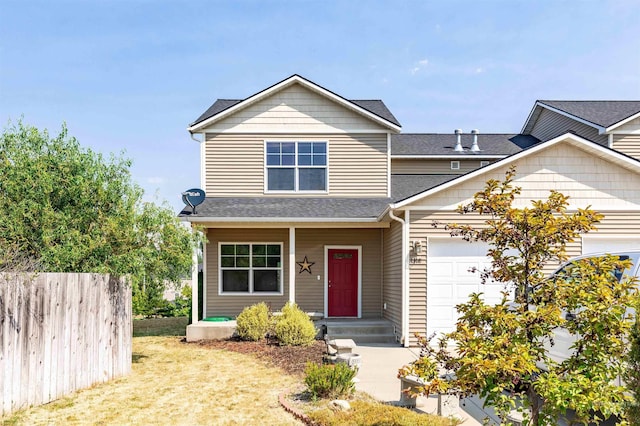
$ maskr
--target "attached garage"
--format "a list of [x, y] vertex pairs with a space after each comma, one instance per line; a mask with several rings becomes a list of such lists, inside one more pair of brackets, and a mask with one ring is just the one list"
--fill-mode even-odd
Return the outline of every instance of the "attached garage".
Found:
[[[458, 316], [456, 305], [467, 301], [471, 293], [482, 292], [483, 298], [487, 303], [494, 304], [500, 301], [504, 287], [502, 283], [488, 282], [482, 285], [480, 275], [481, 270], [490, 268], [491, 264], [490, 260], [486, 255], [489, 246], [482, 243], [473, 243], [449, 237], [440, 238], [429, 237], [428, 242], [427, 271], [427, 336], [436, 333], [446, 333], [454, 330]], [[474, 267], [477, 272], [473, 272]]]
[[615, 236], [607, 236], [601, 235], [593, 236], [587, 235], [582, 238], [582, 254], [595, 253], [608, 253], [629, 250], [636, 250], [640, 249], [640, 236], [623, 236], [619, 235]]

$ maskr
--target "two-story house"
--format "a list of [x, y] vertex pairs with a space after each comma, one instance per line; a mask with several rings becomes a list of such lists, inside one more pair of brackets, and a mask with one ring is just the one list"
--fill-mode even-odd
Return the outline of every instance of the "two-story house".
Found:
[[525, 205], [534, 199], [546, 198], [551, 188], [571, 196], [571, 208], [590, 206], [606, 215], [599, 232], [572, 244], [571, 255], [603, 248], [611, 250], [630, 244], [640, 246], [640, 161], [632, 157], [640, 155], [640, 102], [537, 102], [520, 134], [486, 134], [454, 132], [450, 134], [402, 134], [399, 122], [381, 100], [349, 100], [296, 74], [246, 99], [219, 99], [187, 128], [201, 147], [201, 185], [208, 197], [194, 215], [187, 207], [180, 216], [204, 228], [208, 242], [204, 249], [203, 316], [236, 315], [246, 306], [265, 300], [275, 311], [291, 300], [307, 311], [320, 313], [327, 319], [379, 320], [390, 324], [392, 339], [409, 346], [414, 332], [450, 331], [456, 320], [455, 306], [471, 292], [482, 290], [488, 299], [498, 299], [501, 285], [481, 286], [478, 276], [469, 272], [469, 267], [487, 265], [486, 246], [452, 239], [444, 230], [432, 227], [433, 221], [479, 221], [455, 214], [456, 206], [471, 199], [489, 178], [501, 179], [512, 164], [518, 167], [517, 185], [524, 187], [518, 203]]

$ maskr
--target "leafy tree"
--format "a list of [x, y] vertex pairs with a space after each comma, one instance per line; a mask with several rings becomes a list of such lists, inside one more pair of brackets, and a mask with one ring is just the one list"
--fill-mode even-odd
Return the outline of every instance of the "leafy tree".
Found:
[[[441, 338], [438, 349], [428, 353], [454, 374], [435, 387], [467, 395], [478, 394], [485, 399], [485, 404], [493, 406], [504, 424], [508, 423], [508, 413], [522, 403], [521, 409], [532, 425], [552, 425], [569, 410], [575, 411], [574, 421], [581, 423], [599, 422], [601, 416], [618, 415], [624, 420], [624, 408], [628, 395], [613, 382], [623, 371], [625, 354], [628, 349], [625, 340], [630, 328], [626, 307], [631, 306], [633, 282], [629, 279], [618, 280], [613, 272], [630, 265], [612, 257], [579, 262], [572, 266], [564, 276], [552, 280], [546, 278], [545, 265], [566, 260], [566, 245], [583, 233], [593, 230], [603, 216], [587, 208], [567, 213], [568, 197], [552, 189], [547, 200], [533, 201], [530, 207], [516, 209], [512, 204], [521, 190], [513, 184], [515, 167], [507, 171], [505, 181], [490, 180], [469, 204], [459, 206], [458, 212], [465, 215], [476, 214], [487, 218], [481, 227], [458, 224], [445, 225], [451, 234], [469, 241], [482, 241], [491, 244], [488, 253], [492, 263], [491, 269], [480, 271], [483, 282], [490, 280], [504, 283], [508, 290], [504, 292], [502, 301], [495, 306], [486, 304], [479, 293], [472, 295], [469, 301], [457, 306], [460, 316], [455, 330]], [[583, 336], [573, 346], [573, 354], [563, 362], [553, 362], [544, 346], [551, 344], [556, 327], [565, 327], [571, 334]], [[561, 317], [562, 310], [576, 313], [576, 321], [567, 321]]]
[[195, 240], [189, 229], [182, 226], [170, 209], [142, 202], [143, 190], [132, 181], [130, 171], [131, 161], [120, 156], [105, 157], [89, 149], [82, 148], [76, 139], [68, 136], [65, 125], [56, 137], [20, 122], [5, 129], [0, 140], [0, 251], [6, 255], [0, 256], [0, 269], [11, 270], [26, 268], [33, 271], [109, 273], [119, 275], [127, 274], [131, 276], [136, 310], [144, 310], [157, 301], [167, 282], [177, 282], [188, 274]]
[[[627, 411], [627, 415], [632, 426], [640, 426], [640, 317], [636, 316], [636, 320], [632, 329], [630, 342], [631, 346], [626, 374], [625, 378], [629, 391], [633, 394], [634, 398], [629, 404]], [[640, 305], [637, 304], [635, 308], [636, 312], [639, 312]]]

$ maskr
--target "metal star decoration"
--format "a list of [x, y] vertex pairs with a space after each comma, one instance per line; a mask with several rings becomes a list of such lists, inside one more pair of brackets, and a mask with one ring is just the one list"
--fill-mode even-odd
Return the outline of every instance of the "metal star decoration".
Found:
[[300, 266], [299, 274], [305, 271], [312, 275], [311, 266], [315, 264], [315, 262], [309, 262], [307, 258], [307, 256], [305, 256], [303, 261], [301, 262], [296, 262], [298, 266]]

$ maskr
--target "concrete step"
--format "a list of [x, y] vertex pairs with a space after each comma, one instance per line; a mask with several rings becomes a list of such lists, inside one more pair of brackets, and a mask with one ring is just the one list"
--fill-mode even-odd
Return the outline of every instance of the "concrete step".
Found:
[[345, 334], [335, 335], [327, 334], [328, 339], [352, 339], [356, 344], [377, 343], [385, 343], [390, 344], [397, 343], [395, 335], [391, 334]]
[[328, 321], [325, 323], [326, 329], [326, 335], [331, 339], [351, 339], [358, 343], [396, 343], [396, 337], [394, 333], [394, 327], [390, 322], [382, 320], [360, 320], [356, 321]]

